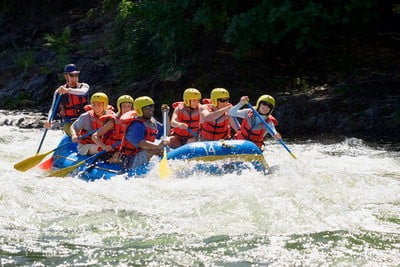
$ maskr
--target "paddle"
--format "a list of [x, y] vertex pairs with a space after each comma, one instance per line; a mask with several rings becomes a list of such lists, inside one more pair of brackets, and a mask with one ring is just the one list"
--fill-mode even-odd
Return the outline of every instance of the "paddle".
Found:
[[[260, 121], [261, 120], [267, 129], [268, 132], [272, 135], [276, 134], [275, 133], [271, 127], [261, 116], [254, 108], [250, 103], [247, 103], [247, 105], [257, 117]], [[291, 156], [295, 159], [297, 158], [286, 145], [282, 139], [278, 139], [279, 143], [289, 152]]]
[[193, 137], [197, 137], [199, 135], [190, 128], [188, 128], [186, 129]]
[[[19, 171], [24, 172], [34, 167], [38, 164], [48, 155], [53, 152], [70, 144], [72, 142], [68, 142], [54, 149], [42, 154], [37, 154], [24, 160], [19, 162], [14, 165], [14, 168]], [[99, 130], [100, 129], [95, 129], [83, 135], [78, 138], [79, 140], [91, 135], [95, 132]]]
[[[61, 95], [59, 94], [57, 94], [54, 104], [52, 108], [51, 114], [48, 120], [48, 122], [52, 123], [51, 122], [54, 118], [56, 114], [56, 111], [58, 107], [59, 103], [61, 99]], [[39, 154], [41, 148], [48, 131], [47, 127], [44, 132], [38, 148], [36, 154]]]
[[[171, 171], [167, 160], [167, 148], [165, 145], [163, 148], [163, 157], [161, 161], [160, 162], [159, 174], [161, 179], [165, 179], [169, 177], [171, 175]], [[163, 110], [163, 136], [164, 140], [167, 136], [166, 134], [167, 124], [167, 114], [168, 110]]]
[[[92, 163], [101, 155], [105, 154], [107, 151], [105, 150], [103, 150], [93, 155], [86, 159], [81, 161], [74, 165], [61, 169], [51, 172], [46, 176], [50, 177], [64, 177], [77, 168], [83, 165], [83, 164], [91, 162]], [[115, 143], [112, 146], [113, 148], [117, 146], [122, 142], [120, 141]]]

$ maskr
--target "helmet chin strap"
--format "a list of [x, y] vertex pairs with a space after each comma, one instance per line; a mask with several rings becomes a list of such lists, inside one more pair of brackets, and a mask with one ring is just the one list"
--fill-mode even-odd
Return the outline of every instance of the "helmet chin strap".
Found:
[[257, 112], [262, 116], [268, 116], [269, 114], [268, 113], [266, 114], [261, 113], [258, 109]]

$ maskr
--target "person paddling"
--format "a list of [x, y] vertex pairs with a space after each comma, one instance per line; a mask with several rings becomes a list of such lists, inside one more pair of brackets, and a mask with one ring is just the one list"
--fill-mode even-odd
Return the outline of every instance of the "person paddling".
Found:
[[[268, 132], [264, 123], [257, 118], [250, 109], [240, 109], [249, 102], [249, 96], [242, 96], [239, 103], [233, 107], [229, 112], [231, 116], [243, 118], [240, 128], [235, 135], [234, 139], [243, 140], [248, 140], [254, 142], [262, 150], [264, 145], [264, 140]], [[263, 95], [258, 98], [257, 103], [255, 109], [268, 124], [274, 132], [273, 138], [276, 140], [282, 139], [280, 133], [276, 131], [275, 127], [278, 123], [277, 119], [273, 116], [271, 114], [275, 106], [275, 100], [272, 96], [268, 95]]]
[[224, 139], [231, 139], [231, 126], [236, 132], [237, 128], [235, 123], [231, 117], [228, 113], [232, 105], [229, 101], [230, 94], [227, 89], [221, 88], [216, 88], [211, 91], [210, 97], [211, 99], [211, 104], [205, 104], [201, 105], [200, 110], [200, 141], [210, 141]]
[[[167, 132], [169, 132], [170, 124], [168, 119], [167, 121], [167, 125], [163, 125], [153, 117], [154, 113], [154, 103], [153, 99], [147, 96], [137, 97], [134, 103], [135, 111], [131, 111], [126, 113], [121, 116], [121, 122], [126, 124], [126, 132], [122, 142], [120, 151], [122, 154], [120, 161], [124, 168], [134, 168], [140, 165], [147, 163], [153, 155], [161, 155], [163, 147], [169, 145], [169, 139], [167, 138], [158, 143], [157, 144], [156, 139], [160, 139], [163, 134], [163, 127], [166, 127]], [[168, 105], [163, 104], [161, 108], [162, 111], [169, 110]]]
[[119, 153], [120, 146], [115, 146], [114, 148], [111, 146], [117, 142], [122, 141], [125, 131], [125, 124], [121, 122], [120, 118], [124, 113], [134, 110], [134, 99], [129, 95], [121, 95], [117, 100], [117, 106], [118, 114], [111, 114], [102, 116], [103, 119], [108, 120], [101, 129], [92, 135], [92, 140], [104, 150], [108, 152], [103, 156], [103, 160], [107, 160], [112, 163], [119, 163], [120, 151]]
[[91, 136], [84, 138], [79, 140], [78, 137], [84, 134], [93, 130], [101, 128], [105, 122], [104, 117], [102, 117], [113, 113], [111, 110], [112, 107], [108, 106], [108, 96], [104, 93], [98, 92], [93, 94], [91, 98], [91, 104], [85, 107], [88, 111], [79, 116], [79, 118], [72, 124], [70, 128], [72, 141], [78, 144], [78, 150], [79, 154], [84, 155], [91, 155], [95, 154], [103, 148], [98, 145], [92, 140]]
[[[52, 121], [49, 119], [54, 117], [51, 111], [55, 110], [61, 117], [63, 125], [63, 129], [65, 133], [71, 136], [70, 129], [72, 122], [76, 120], [81, 114], [85, 112], [84, 107], [87, 103], [89, 87], [88, 83], [79, 83], [79, 76], [78, 78], [80, 72], [74, 64], [67, 64], [64, 69], [64, 76], [66, 83], [55, 90], [51, 107], [48, 116], [48, 122], [47, 120], [44, 127], [47, 129], [50, 129], [52, 125]], [[59, 106], [54, 108], [56, 98], [58, 94], [62, 95]]]
[[189, 88], [184, 91], [183, 96], [183, 102], [176, 102], [171, 106], [175, 108], [171, 120], [171, 127], [173, 127], [171, 130], [170, 144], [168, 145], [172, 148], [175, 148], [185, 144], [190, 143], [195, 141], [199, 131], [200, 121], [200, 115], [199, 111], [201, 95], [200, 91], [194, 88]]

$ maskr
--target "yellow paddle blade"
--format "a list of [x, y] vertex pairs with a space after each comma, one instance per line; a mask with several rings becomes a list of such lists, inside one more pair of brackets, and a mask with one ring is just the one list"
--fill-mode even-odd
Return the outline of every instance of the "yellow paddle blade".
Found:
[[161, 179], [165, 179], [171, 176], [171, 170], [168, 163], [167, 158], [167, 154], [165, 148], [164, 150], [163, 157], [160, 163], [160, 165], [159, 174]]
[[46, 176], [51, 177], [64, 177], [68, 175], [71, 172], [80, 166], [84, 164], [85, 164], [86, 161], [84, 160], [74, 165], [61, 169], [51, 172]]
[[14, 168], [19, 171], [24, 172], [34, 167], [42, 161], [44, 157], [53, 152], [53, 150], [43, 154], [39, 154], [31, 157], [19, 162], [14, 165]]
[[290, 155], [295, 159], [297, 159], [297, 158], [291, 151]]

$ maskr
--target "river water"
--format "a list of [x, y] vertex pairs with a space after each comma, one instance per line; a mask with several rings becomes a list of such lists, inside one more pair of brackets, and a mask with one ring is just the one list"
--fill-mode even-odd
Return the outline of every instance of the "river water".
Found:
[[[86, 182], [76, 178], [47, 178], [44, 172], [35, 168], [23, 173], [16, 171], [12, 166], [17, 162], [35, 154], [43, 132], [39, 129], [22, 129], [11, 126], [0, 126], [0, 257], [2, 266], [13, 265], [27, 266], [118, 265], [243, 266], [259, 265], [280, 266], [313, 266], [317, 265], [352, 266], [400, 266], [400, 148], [392, 144], [371, 144], [355, 138], [291, 141], [286, 142], [298, 159], [293, 160], [278, 142], [270, 141], [265, 157], [271, 168], [271, 174], [265, 175], [251, 171], [238, 175], [211, 176], [195, 175], [184, 178], [173, 178], [166, 181], [160, 180], [156, 172], [151, 172], [147, 177], [127, 180], [120, 176], [108, 181]], [[49, 131], [41, 151], [43, 153], [55, 148], [61, 136], [61, 131]]]

